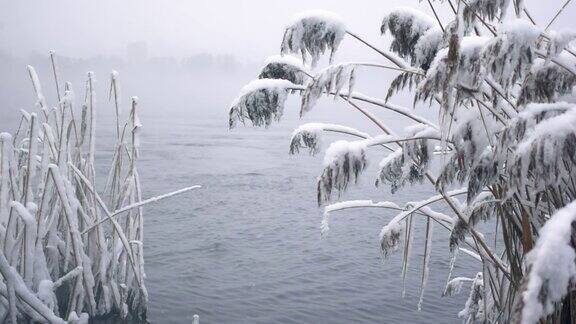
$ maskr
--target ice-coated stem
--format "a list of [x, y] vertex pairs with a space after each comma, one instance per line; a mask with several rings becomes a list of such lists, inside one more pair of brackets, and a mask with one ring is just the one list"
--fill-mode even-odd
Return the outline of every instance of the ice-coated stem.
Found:
[[53, 75], [57, 96], [58, 102], [62, 101], [61, 100], [60, 89], [58, 73], [56, 62], [56, 56], [54, 51], [50, 51], [49, 54], [50, 54], [50, 58]]
[[91, 231], [96, 227], [101, 224], [109, 220], [113, 217], [115, 217], [127, 211], [144, 206], [144, 205], [155, 202], [178, 195], [185, 193], [192, 190], [201, 188], [200, 184], [181, 189], [165, 194], [150, 198], [142, 201], [136, 202], [130, 205], [123, 207], [120, 209], [110, 213], [108, 218], [103, 219], [84, 230], [81, 234], [85, 234]]
[[383, 56], [400, 68], [406, 69], [410, 69], [410, 65], [405, 62], [401, 59], [392, 53], [387, 51], [382, 50], [371, 44], [356, 34], [352, 32], [347, 30], [346, 33], [362, 43]]

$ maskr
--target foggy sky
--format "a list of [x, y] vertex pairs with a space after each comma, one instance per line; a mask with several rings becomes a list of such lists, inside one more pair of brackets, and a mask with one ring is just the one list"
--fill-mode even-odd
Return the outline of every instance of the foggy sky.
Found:
[[[346, 1], [334, 0], [292, 0], [288, 1], [258, 0], [102, 0], [95, 1], [76, 0], [0, 0], [0, 51], [13, 55], [24, 57], [33, 53], [44, 54], [53, 49], [62, 55], [77, 57], [110, 56], [125, 56], [127, 43], [146, 41], [150, 56], [170, 56], [183, 57], [200, 53], [234, 54], [241, 59], [256, 60], [278, 52], [283, 29], [295, 13], [310, 9], [323, 9], [338, 13], [351, 29], [376, 43], [384, 44], [379, 35], [379, 26], [382, 16], [394, 6], [404, 5], [428, 10], [427, 2], [415, 0]], [[548, 22], [565, 0], [528, 0], [527, 5], [540, 24]], [[555, 23], [554, 28], [569, 26], [572, 19], [576, 18], [576, 4], [570, 4], [562, 18]], [[447, 4], [436, 1], [437, 5], [443, 9], [445, 22], [451, 17]]]

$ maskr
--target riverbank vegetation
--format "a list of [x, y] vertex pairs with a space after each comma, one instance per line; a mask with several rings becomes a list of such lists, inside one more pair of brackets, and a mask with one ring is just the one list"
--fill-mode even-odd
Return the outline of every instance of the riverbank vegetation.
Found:
[[[30, 111], [23, 110], [15, 133], [0, 133], [0, 322], [87, 323], [89, 319], [111, 316], [139, 321], [146, 320], [148, 297], [145, 281], [143, 245], [144, 241], [144, 218], [143, 207], [147, 204], [195, 189], [200, 186], [189, 187], [161, 196], [144, 199], [137, 166], [139, 157], [141, 125], [138, 115], [139, 105], [137, 96], [125, 104], [121, 101], [118, 72], [112, 72], [110, 76], [109, 101], [97, 104], [94, 84], [95, 78], [93, 72], [88, 72], [84, 90], [81, 94], [75, 94], [71, 83], [61, 81], [55, 55], [51, 53], [50, 58], [57, 101], [54, 106], [49, 105], [44, 94], [44, 89], [33, 66], [27, 67], [37, 105]], [[97, 108], [113, 109], [116, 117], [112, 160], [106, 178], [98, 177], [95, 165], [97, 133]], [[126, 113], [122, 113], [123, 106], [128, 108]]]
[[[575, 31], [553, 31], [553, 22], [566, 8], [560, 2], [558, 14], [546, 24], [537, 25], [523, 1], [440, 0], [420, 2], [429, 8], [431, 16], [412, 8], [396, 8], [385, 14], [380, 32], [392, 38], [389, 51], [367, 42], [339, 17], [332, 13], [317, 11], [300, 14], [285, 29], [280, 55], [267, 60], [257, 80], [245, 86], [231, 105], [229, 119], [231, 129], [241, 123], [251, 123], [255, 126], [268, 126], [281, 119], [288, 95], [300, 95], [300, 115], [307, 114], [323, 96], [340, 99], [380, 129], [379, 135], [345, 126], [322, 123], [305, 124], [292, 133], [290, 154], [302, 153], [319, 154], [322, 135], [327, 132], [342, 134], [343, 139], [332, 143], [325, 151], [322, 173], [317, 178], [317, 202], [325, 209], [320, 231], [327, 233], [331, 213], [350, 208], [382, 208], [397, 213], [381, 228], [380, 245], [384, 259], [401, 249], [403, 263], [401, 274], [404, 280], [408, 269], [415, 225], [422, 222], [425, 227], [424, 256], [422, 262], [420, 309], [423, 300], [432, 249], [447, 248], [452, 254], [444, 294], [467, 293], [460, 316], [465, 322], [516, 322], [527, 323], [575, 321], [574, 285], [576, 278], [574, 231], [576, 188], [576, 106], [572, 92], [576, 79], [576, 54], [569, 45], [576, 37]], [[436, 195], [402, 206], [389, 201], [377, 202], [362, 200], [333, 202], [363, 175], [369, 162], [369, 149], [382, 156], [375, 182], [377, 186], [389, 187], [393, 193], [415, 184], [428, 183]], [[384, 99], [365, 96], [354, 87], [359, 70], [375, 69], [396, 74]], [[345, 37], [356, 40], [381, 56], [378, 62], [334, 62], [338, 48]], [[463, 252], [479, 261], [477, 272], [467, 277], [453, 277], [452, 270]], [[401, 107], [393, 103], [399, 92], [412, 94], [415, 106], [437, 110], [437, 118], [429, 121], [416, 109]], [[371, 111], [372, 106], [392, 111], [413, 124], [405, 129], [397, 129]], [[437, 228], [451, 235], [445, 247], [432, 246], [432, 237]], [[497, 238], [490, 242], [479, 227], [483, 222]], [[317, 69], [318, 61], [326, 52], [329, 56], [329, 66]], [[447, 12], [452, 18], [444, 21], [439, 18]], [[442, 166], [434, 170], [432, 161]]]

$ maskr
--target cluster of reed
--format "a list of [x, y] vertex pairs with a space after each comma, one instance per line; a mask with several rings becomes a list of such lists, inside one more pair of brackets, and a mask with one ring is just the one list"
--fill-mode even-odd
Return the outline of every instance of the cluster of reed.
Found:
[[[350, 208], [381, 208], [396, 211], [396, 215], [386, 221], [380, 233], [380, 245], [384, 259], [402, 249], [402, 286], [407, 275], [417, 224], [425, 225], [419, 309], [422, 303], [430, 269], [433, 227], [439, 226], [449, 232], [450, 264], [443, 296], [459, 293], [464, 284], [470, 288], [463, 310], [458, 314], [466, 323], [498, 323], [502, 322], [543, 323], [575, 322], [576, 272], [574, 230], [576, 223], [576, 107], [573, 96], [576, 85], [576, 54], [569, 44], [576, 39], [575, 31], [557, 32], [549, 29], [571, 1], [565, 2], [544, 28], [538, 27], [524, 1], [451, 0], [440, 2], [428, 0], [427, 5], [434, 17], [412, 8], [393, 8], [383, 19], [381, 32], [392, 36], [390, 50], [381, 49], [354, 33], [335, 14], [311, 12], [298, 15], [285, 30], [281, 56], [268, 58], [257, 79], [244, 87], [230, 108], [229, 127], [250, 121], [255, 126], [266, 126], [281, 119], [288, 94], [300, 94], [300, 116], [310, 111], [322, 96], [340, 98], [379, 129], [377, 134], [371, 135], [344, 125], [313, 123], [302, 125], [293, 132], [290, 148], [292, 154], [307, 150], [312, 154], [318, 154], [323, 133], [341, 134], [346, 140], [335, 141], [326, 149], [322, 173], [318, 178], [317, 197], [319, 205], [325, 205], [321, 231], [327, 233], [331, 213]], [[393, 193], [412, 184], [428, 183], [434, 191], [433, 196], [401, 206], [389, 201], [354, 200], [331, 203], [358, 181], [370, 160], [368, 149], [382, 155], [376, 186], [388, 185]], [[358, 71], [375, 68], [399, 73], [392, 81], [385, 99], [365, 95], [354, 89]], [[339, 45], [343, 34], [361, 43], [381, 56], [382, 61], [332, 63], [334, 51]], [[477, 271], [453, 278], [453, 270], [459, 254], [469, 256], [478, 261]], [[414, 110], [391, 104], [393, 96], [403, 90], [414, 94]], [[411, 123], [404, 129], [379, 116], [378, 110], [386, 110]], [[421, 102], [438, 111], [438, 119], [429, 120], [415, 108]], [[319, 56], [330, 51], [329, 66], [315, 71]]]
[[[109, 98], [115, 110], [116, 120], [116, 137], [113, 156], [107, 179], [98, 180], [95, 170], [96, 114], [94, 76], [92, 72], [88, 72], [83, 103], [76, 107], [71, 83], [66, 82], [62, 88], [54, 53], [50, 53], [50, 59], [58, 102], [55, 107], [48, 106], [34, 68], [28, 65], [28, 71], [37, 99], [37, 113], [22, 111], [19, 127], [14, 134], [0, 133], [0, 322], [36, 321], [54, 323], [67, 322], [85, 322], [90, 318], [102, 316], [118, 316], [123, 319], [145, 320], [147, 312], [148, 296], [145, 284], [143, 245], [144, 231], [143, 208], [145, 204], [198, 188], [194, 186], [149, 199], [143, 200], [137, 165], [141, 125], [138, 116], [138, 98], [132, 97], [127, 121], [121, 122], [121, 105], [117, 73], [111, 73]], [[104, 185], [103, 194], [96, 189]]]

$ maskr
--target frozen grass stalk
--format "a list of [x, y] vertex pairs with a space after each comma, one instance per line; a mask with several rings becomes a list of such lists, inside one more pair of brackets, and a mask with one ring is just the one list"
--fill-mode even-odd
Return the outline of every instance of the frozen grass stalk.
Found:
[[55, 109], [49, 110], [35, 69], [29, 65], [28, 71], [41, 115], [23, 111], [20, 125], [14, 136], [0, 132], [0, 293], [0, 322], [36, 322], [45, 323], [86, 322], [92, 318], [113, 316], [123, 320], [144, 321], [147, 316], [148, 295], [145, 284], [143, 245], [144, 220], [143, 207], [147, 204], [200, 188], [193, 186], [143, 200], [137, 166], [141, 125], [137, 113], [137, 97], [132, 98], [129, 120], [123, 124], [121, 118], [117, 73], [112, 73], [111, 90], [116, 116], [116, 144], [105, 191], [102, 195], [96, 190], [97, 176], [95, 171], [96, 143], [96, 105], [93, 73], [89, 71], [86, 83], [86, 94], [81, 113], [75, 112], [72, 86], [68, 82], [61, 90], [55, 54], [51, 51], [50, 58], [58, 103]]

